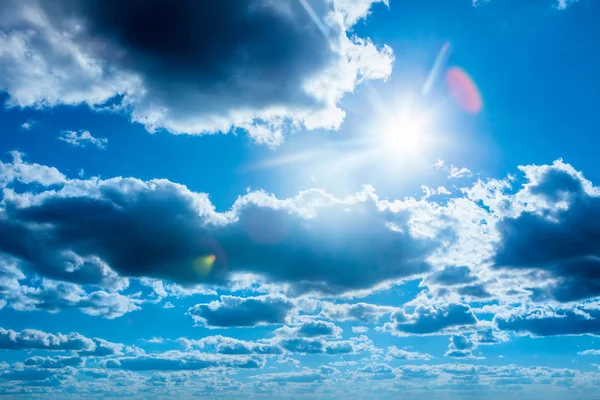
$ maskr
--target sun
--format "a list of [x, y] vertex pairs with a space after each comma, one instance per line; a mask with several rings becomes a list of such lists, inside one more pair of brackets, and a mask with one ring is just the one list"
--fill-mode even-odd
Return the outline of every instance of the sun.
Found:
[[403, 108], [397, 112], [386, 114], [380, 124], [376, 127], [379, 144], [381, 150], [392, 155], [399, 156], [405, 156], [410, 154], [421, 153], [426, 150], [426, 145], [428, 133], [430, 126], [430, 117], [426, 112]]

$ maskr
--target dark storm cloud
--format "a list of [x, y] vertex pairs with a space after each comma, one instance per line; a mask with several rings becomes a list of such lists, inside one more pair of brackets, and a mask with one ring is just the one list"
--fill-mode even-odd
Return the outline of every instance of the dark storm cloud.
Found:
[[[77, 283], [113, 287], [121, 285], [119, 277], [149, 277], [168, 280], [183, 284], [211, 283], [225, 284], [234, 272], [248, 272], [264, 276], [272, 281], [290, 283], [293, 292], [317, 291], [334, 294], [359, 289], [368, 289], [380, 283], [422, 273], [431, 268], [425, 260], [439, 245], [439, 238], [413, 238], [408, 227], [409, 212], [394, 212], [381, 208], [373, 192], [358, 193], [352, 200], [338, 200], [319, 190], [304, 192], [294, 199], [279, 200], [260, 192], [249, 194], [237, 201], [230, 213], [216, 213], [206, 195], [192, 192], [183, 186], [162, 180], [145, 182], [134, 179], [116, 178], [104, 181], [68, 181], [59, 192], [49, 191], [33, 197], [29, 193], [15, 194], [4, 198], [4, 218], [0, 219], [0, 250], [20, 261], [21, 268], [49, 278]], [[390, 229], [391, 223], [402, 229]]]
[[281, 324], [285, 323], [294, 306], [292, 302], [282, 297], [273, 296], [253, 297], [244, 298], [232, 296], [221, 296], [221, 301], [217, 301], [207, 304], [199, 304], [189, 309], [188, 313], [197, 321], [208, 327], [247, 327], [270, 324]]
[[[548, 294], [559, 301], [565, 302], [600, 296], [600, 197], [594, 192], [584, 189], [584, 182], [581, 176], [560, 164], [555, 164], [541, 174], [538, 181], [531, 184], [528, 189], [532, 197], [542, 199], [555, 208], [524, 212], [515, 218], [505, 218], [499, 222], [498, 227], [501, 238], [494, 261], [497, 267], [521, 269], [536, 268], [546, 272], [556, 280], [546, 288]], [[541, 299], [544, 295], [538, 287], [535, 294]], [[557, 202], [565, 204], [567, 209], [558, 206]]]

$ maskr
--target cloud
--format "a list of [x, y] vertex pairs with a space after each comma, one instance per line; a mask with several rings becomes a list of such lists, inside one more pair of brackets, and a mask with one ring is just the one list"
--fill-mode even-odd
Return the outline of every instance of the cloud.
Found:
[[122, 344], [110, 342], [106, 340], [98, 338], [88, 338], [78, 333], [70, 333], [66, 335], [60, 333], [54, 334], [32, 329], [27, 329], [20, 331], [8, 330], [0, 328], [0, 349], [5, 350], [19, 350], [30, 351], [34, 350], [51, 351], [76, 352], [78, 355], [70, 356], [46, 357], [34, 356], [25, 360], [24, 364], [27, 366], [47, 369], [71, 367], [80, 367], [84, 364], [82, 357], [99, 357], [122, 356], [124, 350], [131, 351]]
[[27, 329], [19, 332], [0, 328], [0, 349], [13, 350], [32, 350], [36, 349], [40, 350], [63, 351], [87, 351], [95, 349], [95, 344], [92, 340], [77, 333], [71, 333], [67, 335], [59, 334], [52, 334], [37, 330]]
[[183, 352], [173, 350], [168, 352], [108, 359], [104, 363], [107, 368], [116, 369], [121, 369], [133, 371], [193, 371], [216, 367], [250, 368], [248, 369], [261, 368], [264, 366], [264, 361], [258, 358], [244, 357], [223, 356], [201, 353], [197, 351]]
[[[113, 292], [97, 291], [88, 293], [78, 285], [44, 279], [37, 285], [33, 287], [22, 285], [18, 282], [25, 277], [16, 269], [9, 271], [2, 268], [0, 259], [0, 284], [4, 281], [10, 285], [4, 290], [4, 295], [13, 309], [23, 311], [43, 310], [51, 312], [57, 312], [67, 309], [77, 309], [86, 314], [111, 319], [117, 318], [134, 311], [139, 310], [143, 300]], [[11, 276], [11, 272], [21, 274]]]
[[36, 121], [32, 120], [27, 120], [20, 125], [21, 129], [26, 130], [30, 130], [34, 128], [37, 123]]
[[442, 270], [437, 272], [431, 275], [428, 279], [431, 283], [448, 286], [453, 285], [467, 284], [472, 282], [477, 279], [471, 274], [471, 268], [464, 266], [447, 266]]
[[339, 337], [342, 332], [341, 328], [330, 322], [318, 320], [307, 320], [302, 322], [299, 326], [293, 327], [283, 327], [276, 330], [274, 334], [287, 336], [314, 337], [328, 336], [333, 337]]
[[272, 296], [249, 297], [245, 298], [232, 296], [221, 296], [221, 300], [212, 302], [207, 304], [199, 304], [194, 306], [188, 310], [188, 314], [194, 318], [195, 322], [210, 327], [248, 327], [260, 325], [277, 324], [284, 324], [287, 320], [294, 307], [293, 303], [284, 297]]
[[397, 310], [397, 308], [388, 306], [383, 306], [365, 303], [356, 303], [352, 304], [342, 303], [337, 304], [333, 303], [323, 302], [321, 306], [322, 309], [319, 315], [324, 318], [337, 321], [358, 321], [366, 323], [376, 323], [382, 316], [390, 314]]
[[353, 333], [358, 333], [363, 334], [368, 332], [369, 328], [365, 326], [353, 326], [351, 329]]
[[585, 355], [600, 356], [600, 350], [592, 349], [588, 350], [587, 350], [580, 352], [577, 353], [580, 355]]
[[496, 316], [494, 320], [500, 330], [511, 331], [523, 334], [528, 334], [539, 337], [548, 336], [573, 335], [593, 334], [600, 335], [600, 311], [597, 306], [591, 305], [586, 308], [586, 305], [572, 306], [569, 308], [556, 308], [549, 305], [539, 305], [528, 308], [523, 307], [514, 309]]
[[0, 380], [11, 381], [22, 381], [26, 382], [35, 381], [47, 381], [47, 385], [52, 386], [58, 386], [62, 380], [75, 374], [75, 369], [71, 368], [58, 369], [50, 369], [38, 368], [32, 367], [34, 368], [22, 368], [20, 369], [16, 368], [4, 371], [0, 371]]
[[386, 360], [398, 359], [399, 360], [430, 360], [434, 357], [430, 355], [431, 354], [410, 351], [399, 349], [395, 346], [390, 346], [392, 347], [388, 347], [388, 351], [386, 356]]
[[445, 354], [445, 356], [453, 358], [472, 359], [482, 359], [484, 358], [473, 355], [472, 351], [476, 348], [478, 343], [473, 341], [473, 337], [469, 338], [461, 334], [456, 335], [452, 335], [450, 338], [450, 342], [448, 350]]
[[31, 164], [23, 161], [23, 154], [14, 150], [11, 154], [13, 159], [12, 163], [5, 163], [0, 160], [0, 187], [5, 187], [7, 184], [15, 182], [26, 184], [36, 183], [45, 186], [61, 184], [66, 181], [66, 177], [55, 168], [41, 165], [35, 163]]
[[46, 357], [35, 356], [28, 358], [24, 361], [25, 366], [31, 367], [31, 366], [40, 368], [49, 369], [56, 369], [68, 367], [81, 367], [84, 365], [84, 361], [81, 357], [75, 356], [68, 356]]
[[495, 266], [499, 268], [520, 270], [535, 269], [545, 272], [549, 278], [554, 278], [544, 287], [535, 289], [534, 294], [539, 297], [548, 296], [562, 302], [566, 302], [594, 297], [600, 295], [600, 276], [597, 272], [600, 265], [600, 217], [600, 191], [596, 188], [571, 166], [559, 160], [549, 166], [527, 166], [519, 168], [526, 173], [527, 183], [515, 196], [512, 215], [502, 219], [497, 226], [501, 236], [494, 259]]
[[210, 336], [197, 340], [190, 340], [183, 338], [178, 340], [187, 348], [197, 347], [203, 349], [211, 349], [220, 354], [239, 355], [259, 354], [264, 355], [279, 355], [284, 353], [283, 349], [275, 343], [271, 342], [254, 342], [241, 340], [234, 338], [217, 335], [218, 336]]
[[257, 0], [229, 3], [198, 3], [192, 0], [179, 1], [176, 6], [166, 0], [154, 1], [151, 7], [141, 0], [120, 4], [94, 0], [83, 3], [71, 0], [60, 0], [51, 3], [11, 1], [2, 5], [6, 18], [0, 19], [1, 45], [3, 49], [0, 89], [9, 93], [8, 106], [45, 107], [63, 104], [73, 105], [84, 103], [99, 109], [116, 109], [129, 111], [132, 120], [141, 123], [150, 131], [163, 128], [175, 133], [196, 133], [229, 132], [233, 127], [245, 129], [257, 141], [272, 144], [280, 142], [286, 126], [302, 125], [309, 129], [339, 127], [345, 113], [337, 106], [343, 96], [365, 80], [386, 78], [390, 75], [393, 57], [390, 47], [377, 48], [369, 39], [359, 38], [351, 29], [357, 21], [366, 17], [374, 0], [356, 2], [319, 0], [266, 2]]
[[471, 171], [467, 168], [463, 167], [463, 168], [454, 167], [456, 166], [452, 165], [446, 170], [448, 173], [448, 179], [454, 179], [467, 178], [472, 176], [473, 175]]
[[105, 149], [109, 139], [103, 138], [97, 138], [91, 135], [89, 131], [85, 130], [77, 131], [62, 131], [58, 139], [67, 143], [75, 147], [86, 147], [87, 145], [91, 145], [96, 147], [100, 149]]
[[[432, 267], [425, 259], [446, 240], [453, 239], [444, 229], [429, 225], [427, 233], [413, 232], [410, 211], [379, 200], [371, 188], [346, 198], [338, 199], [320, 190], [305, 191], [293, 198], [279, 200], [263, 192], [251, 192], [237, 200], [230, 211], [218, 214], [206, 194], [192, 192], [185, 187], [165, 180], [142, 181], [130, 178], [67, 180], [55, 169], [22, 162], [19, 157], [11, 164], [2, 164], [4, 172], [0, 179], [12, 186], [3, 192], [4, 216], [0, 221], [0, 250], [17, 260], [22, 270], [52, 279], [104, 287], [123, 286], [123, 277], [147, 277], [172, 281], [184, 285], [203, 283], [225, 285], [237, 273], [252, 273], [273, 282], [285, 283], [291, 293], [319, 292], [336, 294], [364, 289], [423, 273]], [[62, 183], [58, 190], [18, 191], [13, 187], [16, 180], [49, 184]]]
[[358, 373], [364, 376], [365, 374], [369, 379], [376, 380], [396, 379], [396, 374], [393, 368], [386, 364], [377, 363], [373, 363], [368, 365], [357, 370]]
[[418, 305], [412, 314], [407, 314], [405, 310], [401, 309], [393, 314], [391, 318], [393, 322], [384, 324], [384, 329], [393, 333], [421, 335], [442, 333], [451, 328], [467, 327], [476, 324], [477, 320], [475, 316], [468, 305], [462, 304], [449, 304], [445, 305]]
[[327, 379], [333, 374], [335, 374], [336, 370], [330, 367], [322, 367], [318, 369], [311, 369], [307, 368], [299, 372], [285, 372], [270, 374], [264, 374], [259, 377], [260, 381], [285, 383], [310, 383], [321, 382]]

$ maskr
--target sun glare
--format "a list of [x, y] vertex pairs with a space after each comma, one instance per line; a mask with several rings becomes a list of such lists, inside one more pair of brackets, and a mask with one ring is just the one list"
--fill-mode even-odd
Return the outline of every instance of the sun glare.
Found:
[[383, 123], [378, 127], [380, 144], [382, 150], [393, 155], [400, 155], [404, 156], [413, 153], [421, 153], [426, 150], [426, 137], [428, 133], [430, 118], [426, 113], [406, 109], [395, 115], [390, 115], [385, 117]]

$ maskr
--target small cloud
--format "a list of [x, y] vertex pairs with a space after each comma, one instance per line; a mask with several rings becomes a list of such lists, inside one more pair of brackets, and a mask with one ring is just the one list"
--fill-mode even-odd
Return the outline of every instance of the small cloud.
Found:
[[20, 125], [21, 129], [24, 130], [29, 130], [33, 129], [36, 124], [37, 126], [37, 122], [33, 120], [28, 120]]
[[564, 10], [566, 9], [573, 4], [579, 0], [557, 0], [557, 1], [555, 4], [555, 8], [559, 10]]
[[170, 302], [166, 302], [163, 306], [164, 309], [171, 309], [176, 307]]
[[442, 170], [448, 173], [448, 179], [456, 179], [470, 177], [473, 175], [472, 171], [467, 168], [459, 168], [451, 164], [449, 167], [447, 167], [445, 161], [439, 158], [433, 165], [437, 170]]
[[353, 333], [359, 333], [363, 334], [367, 332], [368, 332], [368, 327], [364, 326], [356, 326], [351, 328]]
[[445, 169], [449, 174], [447, 179], [455, 179], [471, 177], [473, 175], [471, 171], [467, 168], [458, 168], [453, 165], [452, 164], [449, 168]]
[[85, 147], [88, 145], [92, 145], [97, 147], [101, 149], [105, 149], [108, 142], [108, 138], [97, 138], [91, 135], [89, 131], [85, 130], [77, 131], [62, 131], [58, 139], [70, 144], [76, 147]]

